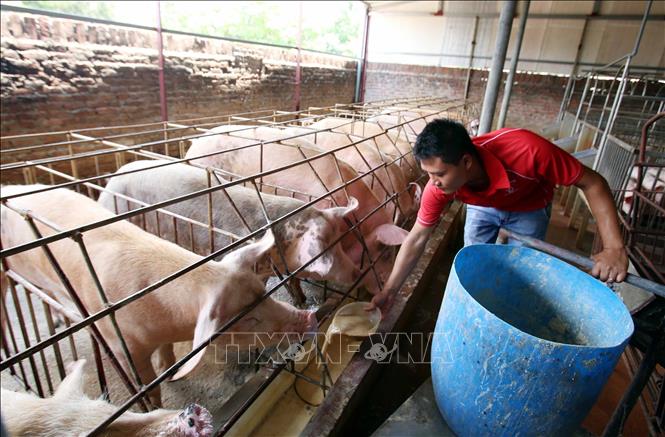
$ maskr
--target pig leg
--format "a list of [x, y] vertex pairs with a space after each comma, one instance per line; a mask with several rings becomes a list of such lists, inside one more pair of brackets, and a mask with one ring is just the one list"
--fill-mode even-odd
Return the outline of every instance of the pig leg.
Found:
[[289, 286], [287, 289], [290, 295], [294, 301], [295, 306], [302, 307], [306, 301], [306, 297], [302, 289], [300, 279], [294, 277], [289, 280]]
[[163, 344], [157, 348], [156, 353], [156, 364], [157, 374], [161, 374], [169, 368], [175, 363], [175, 358], [173, 344]]
[[[141, 353], [132, 354], [136, 369], [143, 385], [146, 385], [152, 382], [156, 377], [155, 371], [151, 362], [151, 356], [154, 350], [149, 351], [141, 351]], [[153, 406], [160, 408], [162, 407], [161, 398], [161, 391], [159, 385], [146, 394]]]

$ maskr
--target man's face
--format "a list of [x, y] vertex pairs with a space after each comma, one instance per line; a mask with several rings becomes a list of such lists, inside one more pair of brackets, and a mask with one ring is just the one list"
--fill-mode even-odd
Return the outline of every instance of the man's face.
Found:
[[420, 165], [423, 171], [428, 174], [434, 186], [441, 190], [446, 194], [453, 194], [469, 180], [469, 170], [471, 163], [471, 157], [465, 154], [457, 165], [449, 164], [444, 162], [438, 157], [427, 158], [420, 161]]

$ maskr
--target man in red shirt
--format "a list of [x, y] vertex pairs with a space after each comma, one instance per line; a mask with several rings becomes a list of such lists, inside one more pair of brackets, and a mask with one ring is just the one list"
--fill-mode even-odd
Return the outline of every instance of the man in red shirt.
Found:
[[374, 296], [368, 309], [379, 307], [385, 311], [424, 251], [426, 243], [447, 204], [454, 198], [468, 204], [465, 226], [465, 245], [480, 243], [494, 243], [500, 227], [544, 240], [555, 185], [574, 185], [584, 192], [596, 221], [604, 249], [593, 257], [595, 263], [591, 273], [603, 281], [622, 282], [627, 274], [628, 260], [619, 227], [619, 220], [610, 190], [605, 179], [547, 140], [527, 130], [505, 128], [471, 139], [463, 125], [451, 120], [439, 119], [429, 123], [418, 136], [413, 152], [421, 167], [431, 177], [423, 192], [417, 220], [400, 249], [390, 276], [381, 292]]

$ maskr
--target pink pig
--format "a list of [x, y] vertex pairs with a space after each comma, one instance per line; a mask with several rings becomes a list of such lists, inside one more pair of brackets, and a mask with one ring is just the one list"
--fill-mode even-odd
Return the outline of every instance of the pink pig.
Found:
[[[156, 376], [150, 358], [154, 351], [164, 353], [172, 343], [193, 340], [194, 347], [204, 343], [229, 320], [260, 298], [265, 291], [263, 280], [251, 269], [273, 248], [274, 238], [270, 231], [261, 240], [235, 250], [218, 262], [210, 261], [145, 295], [117, 311], [116, 318], [143, 384], [151, 382]], [[84, 232], [83, 239], [99, 280], [110, 302], [116, 302], [188, 266], [200, 261], [202, 257], [146, 232], [127, 221], [120, 221]], [[29, 211], [63, 229], [71, 229], [115, 216], [93, 200], [67, 189], [56, 189], [7, 200], [9, 205], [20, 210]], [[317, 323], [314, 312], [299, 310], [288, 304], [268, 298], [231, 326], [228, 332], [258, 333], [272, 340], [274, 332], [296, 334], [316, 331]], [[48, 244], [51, 251], [91, 315], [104, 309], [92, 276], [88, 270], [80, 249], [72, 239], [67, 238]], [[7, 257], [9, 268], [44, 290], [73, 311], [77, 311], [44, 254], [43, 249], [39, 247]], [[2, 247], [7, 249], [35, 240], [34, 236], [24, 217], [2, 205]], [[106, 317], [95, 323], [116, 355], [124, 361], [121, 345], [109, 320]], [[180, 367], [173, 379], [184, 377], [195, 368], [203, 356], [204, 349]], [[46, 188], [42, 185], [4, 186], [1, 193], [6, 196]], [[158, 386], [148, 394], [155, 405], [160, 405], [160, 391]], [[56, 232], [40, 223], [36, 223], [42, 235], [47, 236]], [[174, 356], [159, 356], [166, 367], [173, 362]]]
[[[83, 389], [84, 385], [83, 370], [86, 360], [80, 360], [71, 364], [69, 374], [63, 379], [53, 396], [49, 398], [40, 398], [32, 394], [15, 392], [2, 389], [1, 398], [2, 416], [10, 435], [15, 437], [26, 436], [56, 437], [75, 436], [87, 434], [116, 411], [116, 407], [101, 399], [93, 400], [86, 396]], [[191, 404], [183, 410], [170, 410], [160, 409], [146, 413], [125, 412], [108, 426], [100, 435], [107, 437], [134, 436], [157, 437], [211, 437], [213, 432], [212, 418], [208, 410], [196, 404]]]
[[[198, 164], [219, 168], [238, 175], [249, 176], [271, 169], [282, 167], [322, 153], [322, 149], [314, 149], [275, 142], [268, 142], [262, 146], [256, 145], [257, 141], [223, 133], [229, 130], [229, 126], [222, 126], [211, 131], [221, 133], [194, 139], [185, 157]], [[347, 196], [357, 199], [359, 205], [355, 213], [356, 220], [369, 216], [359, 227], [370, 257], [375, 263], [375, 267], [378, 277], [378, 282], [371, 272], [365, 278], [368, 289], [373, 294], [378, 292], [390, 273], [395, 257], [395, 246], [400, 245], [409, 232], [394, 225], [386, 209], [379, 207], [381, 203], [362, 180], [357, 180], [332, 195], [340, 206], [347, 204]], [[358, 173], [343, 161], [337, 161], [329, 154], [310, 161], [263, 177], [265, 183], [291, 189], [301, 193], [307, 193], [318, 197], [357, 177]], [[368, 262], [363, 245], [355, 235], [349, 234], [341, 241], [345, 251], [356, 265], [366, 267]], [[329, 205], [320, 202], [315, 206], [322, 208]], [[193, 158], [210, 154], [197, 160]], [[242, 147], [226, 153], [222, 152]], [[392, 247], [384, 251], [387, 245]]]

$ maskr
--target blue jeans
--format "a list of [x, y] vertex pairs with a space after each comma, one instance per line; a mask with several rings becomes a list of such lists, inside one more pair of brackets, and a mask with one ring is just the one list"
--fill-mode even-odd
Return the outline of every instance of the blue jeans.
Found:
[[[464, 246], [482, 243], [495, 243], [500, 228], [502, 227], [514, 232], [542, 240], [545, 238], [551, 211], [551, 206], [533, 211], [525, 212], [508, 212], [489, 207], [483, 207], [471, 205], [467, 205], [464, 239]], [[509, 239], [508, 244], [522, 245], [519, 241]]]

